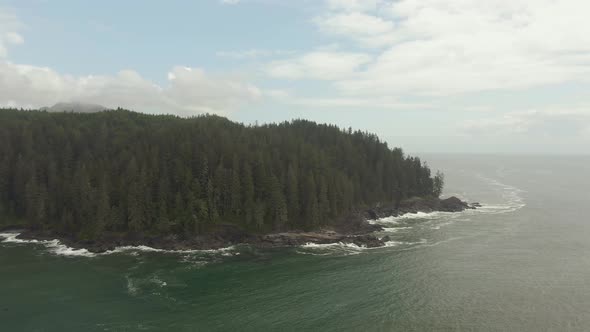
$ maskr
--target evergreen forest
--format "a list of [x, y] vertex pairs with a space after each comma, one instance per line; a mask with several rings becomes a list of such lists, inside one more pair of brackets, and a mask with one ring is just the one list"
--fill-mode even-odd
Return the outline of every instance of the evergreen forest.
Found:
[[213, 114], [188, 118], [166, 115], [148, 115], [120, 109], [94, 113], [55, 113], [9, 109], [0, 109], [0, 218], [7, 220], [22, 220], [29, 228], [76, 236], [83, 239], [96, 239], [106, 232], [193, 235], [205, 233], [219, 223], [230, 223], [251, 231], [261, 233], [297, 229], [313, 229], [334, 223], [358, 209], [402, 200], [411, 197], [439, 196], [442, 189], [442, 174], [432, 175], [429, 167], [418, 158], [404, 155], [400, 148], [391, 148], [374, 134], [303, 120], [295, 120], [276, 124], [246, 125]]

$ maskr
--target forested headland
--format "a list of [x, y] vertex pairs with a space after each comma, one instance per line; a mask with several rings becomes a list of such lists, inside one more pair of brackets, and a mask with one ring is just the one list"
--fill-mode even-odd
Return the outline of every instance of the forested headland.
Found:
[[266, 233], [297, 229], [308, 230], [334, 224], [353, 211], [378, 205], [395, 203], [410, 197], [439, 196], [442, 189], [442, 175], [433, 176], [429, 167], [418, 158], [404, 155], [400, 148], [391, 148], [374, 134], [303, 120], [295, 120], [278, 124], [244, 125], [212, 114], [186, 118], [167, 115], [147, 115], [120, 109], [95, 113], [55, 113], [1, 109], [0, 114], [0, 219], [26, 221], [26, 228], [73, 236], [83, 239], [97, 239], [107, 233], [175, 234], [181, 236], [204, 234], [220, 223], [233, 224], [251, 232]]

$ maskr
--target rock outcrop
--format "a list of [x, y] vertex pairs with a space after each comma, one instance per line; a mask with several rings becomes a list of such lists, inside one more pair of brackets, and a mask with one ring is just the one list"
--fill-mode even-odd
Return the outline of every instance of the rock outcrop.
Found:
[[153, 236], [140, 233], [122, 235], [115, 233], [105, 233], [100, 240], [93, 241], [80, 239], [70, 236], [37, 230], [25, 230], [18, 237], [25, 239], [52, 240], [57, 238], [66, 245], [77, 249], [84, 248], [97, 253], [113, 250], [117, 247], [143, 245], [166, 250], [194, 250], [217, 249], [239, 244], [247, 244], [262, 248], [285, 247], [299, 246], [309, 243], [321, 244], [340, 243], [351, 243], [361, 247], [371, 248], [384, 246], [391, 239], [387, 236], [380, 239], [373, 233], [384, 229], [379, 225], [370, 223], [367, 221], [392, 216], [397, 216], [407, 213], [442, 211], [449, 212], [458, 212], [479, 207], [480, 203], [468, 204], [455, 197], [445, 199], [431, 198], [414, 198], [403, 201], [398, 206], [392, 205], [384, 205], [363, 211], [354, 212], [333, 225], [316, 231], [291, 231], [267, 234], [255, 234], [248, 232], [233, 224], [219, 224], [207, 234], [189, 237], [174, 235]]
[[409, 213], [414, 213], [423, 212], [428, 213], [436, 211], [453, 212], [460, 212], [469, 209], [474, 209], [477, 207], [481, 206], [479, 203], [469, 204], [453, 196], [445, 199], [442, 199], [431, 197], [426, 198], [416, 197], [402, 201], [397, 208], [394, 204], [384, 205], [366, 210], [363, 214], [364, 218], [368, 220], [373, 220], [393, 216], [398, 216]]

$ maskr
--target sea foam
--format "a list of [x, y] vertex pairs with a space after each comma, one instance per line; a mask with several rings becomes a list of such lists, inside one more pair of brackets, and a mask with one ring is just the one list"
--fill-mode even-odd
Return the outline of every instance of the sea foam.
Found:
[[57, 255], [63, 256], [82, 257], [93, 257], [97, 255], [85, 249], [77, 249], [69, 247], [62, 243], [58, 240], [38, 240], [20, 239], [16, 237], [21, 233], [10, 233], [0, 233], [0, 238], [4, 238], [3, 243], [30, 244], [39, 244], [44, 246], [51, 252]]
[[0, 238], [3, 238], [2, 243], [29, 244], [39, 244], [44, 246], [52, 253], [63, 256], [94, 257], [97, 255], [91, 252], [86, 249], [77, 249], [66, 246], [57, 239], [51, 240], [22, 239], [16, 237], [21, 233], [10, 232], [5, 233], [0, 233]]
[[45, 246], [52, 254], [61, 256], [78, 257], [94, 257], [122, 253], [152, 252], [169, 253], [175, 254], [206, 253], [214, 254], [218, 253], [224, 256], [228, 256], [233, 255], [234, 246], [217, 249], [195, 250], [168, 250], [155, 248], [143, 245], [135, 246], [123, 246], [101, 253], [94, 253], [84, 248], [77, 249], [75, 248], [69, 247], [57, 239], [51, 240], [21, 239], [16, 237], [21, 233], [13, 232], [7, 232], [3, 233], [0, 233], [0, 238], [2, 238], [2, 243], [27, 244], [37, 244]]
[[482, 204], [482, 207], [477, 209], [482, 213], [499, 214], [508, 213], [516, 211], [526, 206], [526, 204], [522, 195], [525, 191], [521, 189], [511, 185], [506, 184], [494, 179], [479, 175], [478, 177], [485, 181], [489, 184], [495, 187], [499, 190], [501, 195], [503, 199], [507, 202], [503, 204]]
[[397, 216], [392, 216], [369, 221], [369, 223], [374, 224], [385, 224], [392, 225], [399, 224], [400, 221], [417, 219], [436, 219], [454, 214], [455, 213], [449, 212], [435, 211], [433, 212], [426, 212], [408, 213]]
[[156, 252], [163, 253], [180, 254], [203, 253], [212, 253], [214, 254], [219, 253], [223, 255], [228, 255], [237, 248], [235, 246], [231, 246], [223, 248], [215, 249], [199, 249], [177, 250], [172, 250], [155, 248], [143, 245], [137, 246], [125, 246], [117, 247], [113, 250], [110, 250], [103, 253], [100, 255], [105, 255], [121, 253], [138, 252]]
[[345, 243], [341, 242], [325, 244], [309, 243], [300, 246], [297, 252], [301, 254], [305, 254], [321, 256], [334, 255], [336, 256], [341, 255], [347, 256], [360, 254], [364, 251], [369, 251], [398, 246], [403, 245], [407, 245], [422, 244], [426, 242], [425, 238], [420, 240], [421, 241], [415, 242], [396, 241], [394, 240], [386, 241], [383, 246], [370, 248], [365, 246], [359, 246], [353, 243]]

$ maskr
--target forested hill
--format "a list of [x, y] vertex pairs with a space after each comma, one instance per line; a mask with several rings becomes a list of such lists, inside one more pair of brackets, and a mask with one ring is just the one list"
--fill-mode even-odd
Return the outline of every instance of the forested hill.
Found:
[[56, 113], [2, 109], [0, 115], [0, 218], [27, 220], [29, 227], [90, 239], [99, 238], [103, 232], [195, 235], [206, 232], [218, 223], [232, 223], [252, 231], [267, 232], [292, 229], [310, 229], [335, 222], [355, 209], [392, 202], [406, 197], [440, 195], [440, 179], [432, 177], [429, 168], [417, 158], [405, 156], [400, 148], [391, 149], [375, 135], [302, 120], [259, 126], [246, 126], [218, 116], [207, 115], [190, 118], [160, 115], [146, 115], [119, 109], [92, 114]]

